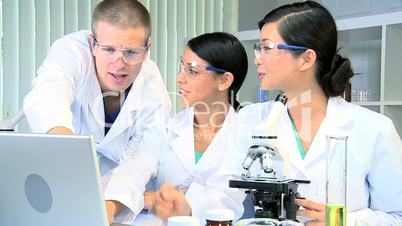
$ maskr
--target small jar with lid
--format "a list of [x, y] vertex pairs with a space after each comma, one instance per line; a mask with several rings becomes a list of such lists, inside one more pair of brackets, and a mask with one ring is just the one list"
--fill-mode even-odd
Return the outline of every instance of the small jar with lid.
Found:
[[167, 222], [167, 226], [198, 226], [200, 225], [200, 221], [198, 218], [190, 216], [176, 216], [168, 218]]
[[205, 212], [206, 223], [205, 226], [230, 226], [234, 225], [232, 223], [234, 219], [234, 213], [232, 210], [226, 209], [210, 209]]

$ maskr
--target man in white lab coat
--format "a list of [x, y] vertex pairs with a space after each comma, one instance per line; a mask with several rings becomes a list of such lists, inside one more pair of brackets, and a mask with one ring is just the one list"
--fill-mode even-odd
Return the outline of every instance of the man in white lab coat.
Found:
[[164, 132], [164, 128], [170, 108], [170, 101], [156, 64], [149, 59], [150, 37], [151, 29], [149, 13], [142, 4], [134, 0], [106, 0], [99, 3], [94, 10], [92, 18], [92, 32], [82, 31], [70, 34], [54, 42], [45, 60], [38, 70], [33, 89], [24, 99], [24, 112], [34, 133], [92, 134], [96, 142], [104, 188], [108, 217], [110, 222], [117, 221], [130, 224], [143, 207], [143, 192], [150, 177], [155, 174], [153, 166], [157, 164], [157, 155], [141, 149], [143, 137], [152, 135], [157, 140]]

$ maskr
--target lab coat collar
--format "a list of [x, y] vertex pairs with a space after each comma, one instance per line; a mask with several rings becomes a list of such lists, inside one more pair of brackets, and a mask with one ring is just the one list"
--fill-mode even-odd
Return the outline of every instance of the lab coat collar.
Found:
[[[329, 98], [325, 120], [326, 120], [326, 129], [328, 128], [332, 130], [332, 131], [323, 131], [328, 133], [332, 132], [341, 132], [346, 133], [352, 125], [353, 118], [352, 105], [344, 100], [342, 97], [338, 96], [339, 97], [333, 97]], [[340, 130], [338, 131], [334, 131], [331, 129], [334, 128]]]
[[193, 126], [192, 128], [194, 117], [194, 107], [190, 107], [185, 109], [184, 109], [176, 114], [171, 120], [167, 127], [169, 131], [173, 132], [174, 134], [179, 135], [186, 133], [193, 130]]
[[[316, 161], [325, 161], [326, 141], [326, 136], [333, 134], [341, 134], [348, 135], [346, 131], [349, 131], [352, 126], [352, 118], [353, 116], [351, 106], [342, 97], [333, 97], [329, 98], [325, 117], [310, 146], [307, 154], [304, 160], [302, 161], [291, 124], [291, 119], [287, 113], [281, 122], [282, 126], [277, 127], [282, 129], [282, 131], [278, 131], [278, 134], [284, 134], [283, 136], [279, 136], [282, 145], [286, 144], [287, 153], [290, 153], [289, 157], [290, 163], [308, 178], [305, 168], [311, 164], [315, 164]], [[304, 178], [295, 178], [299, 180]]]
[[142, 96], [144, 84], [144, 78], [142, 74], [143, 73], [139, 73], [133, 84], [123, 105], [118, 116], [109, 131], [105, 137], [103, 142], [109, 142], [122, 133], [128, 128], [132, 127], [134, 122], [133, 117], [134, 111], [139, 111], [141, 107], [142, 100]]
[[94, 79], [89, 79], [85, 81], [91, 83], [88, 87], [89, 90], [88, 95], [86, 98], [87, 106], [88, 107], [87, 114], [92, 114], [93, 117], [86, 117], [88, 118], [92, 118], [96, 121], [95, 122], [90, 124], [92, 128], [91, 127], [92, 135], [93, 135], [96, 142], [96, 143], [100, 143], [104, 136], [105, 119], [104, 112], [104, 107], [101, 90], [99, 83], [95, 74], [92, 75], [96, 78]]
[[341, 96], [329, 98], [327, 108], [326, 115], [313, 141], [310, 146], [309, 150], [305, 158], [305, 162], [306, 166], [316, 164], [317, 161], [326, 161], [326, 136], [331, 135], [343, 135], [350, 136], [350, 131], [352, 131], [353, 125], [353, 117], [352, 106], [343, 99]]
[[[287, 156], [283, 156], [281, 157], [288, 160], [288, 164], [293, 166], [295, 168], [304, 175], [301, 178], [298, 174], [297, 178], [293, 178], [294, 176], [290, 179], [298, 179], [303, 180], [308, 178], [304, 165], [304, 163], [300, 156], [298, 146], [296, 141], [291, 123], [292, 123], [289, 114], [285, 110], [284, 115], [278, 124], [278, 142], [280, 146], [278, 148], [284, 149]], [[289, 173], [292, 175], [295, 173]]]
[[[218, 149], [215, 146], [223, 144], [217, 141], [224, 134], [228, 134], [227, 130], [234, 124], [235, 111], [232, 106], [229, 108], [228, 113], [222, 126], [222, 127], [216, 135], [207, 149], [204, 153], [197, 166], [195, 165], [194, 144], [194, 132], [193, 128], [194, 114], [194, 108], [192, 107], [179, 112], [172, 120], [170, 124], [169, 122], [168, 129], [177, 137], [170, 142], [171, 148], [175, 151], [177, 156], [188, 171], [191, 172], [197, 168], [202, 167], [208, 165], [210, 161], [216, 161], [216, 153], [209, 151], [210, 149], [213, 150]], [[219, 148], [225, 148], [224, 146]]]
[[102, 95], [98, 80], [94, 80], [93, 88], [87, 99], [89, 108], [95, 119], [97, 123], [99, 128], [95, 130], [93, 130], [97, 132], [94, 135], [96, 140], [100, 142], [105, 143], [110, 141], [114, 138], [120, 134], [126, 129], [133, 125], [133, 119], [132, 117], [133, 111], [139, 110], [141, 107], [142, 96], [142, 92], [144, 85], [144, 80], [143, 73], [140, 72], [134, 82], [122, 107], [118, 116], [106, 136], [104, 136], [104, 129], [105, 125], [104, 112], [103, 95]]
[[193, 127], [194, 113], [194, 109], [193, 107], [187, 108], [180, 112], [176, 114], [176, 115], [168, 125], [168, 130], [172, 132], [176, 137], [170, 143], [171, 148], [176, 154], [178, 158], [184, 166], [188, 172], [192, 172], [195, 168], [194, 145], [194, 132]]
[[196, 166], [196, 168], [205, 169], [212, 167], [216, 164], [216, 162], [224, 152], [223, 150], [227, 148], [228, 148], [226, 144], [227, 137], [223, 137], [231, 133], [231, 131], [235, 122], [236, 113], [233, 107], [231, 105], [230, 107], [224, 121], [224, 122], [221, 128], [215, 136], [214, 138], [204, 153], [202, 158], [201, 158]]

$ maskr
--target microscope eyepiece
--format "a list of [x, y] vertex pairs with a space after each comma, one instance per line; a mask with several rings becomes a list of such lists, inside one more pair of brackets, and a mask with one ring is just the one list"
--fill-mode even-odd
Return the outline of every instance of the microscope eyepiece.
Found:
[[249, 148], [249, 150], [246, 159], [244, 160], [242, 165], [245, 170], [249, 170], [254, 161], [258, 158], [260, 161], [261, 167], [263, 171], [267, 173], [271, 173], [274, 171], [273, 166], [273, 159], [275, 154], [275, 150], [271, 148], [264, 145], [254, 145]]
[[246, 158], [243, 162], [243, 164], [242, 165], [245, 170], [249, 170], [254, 161], [256, 157], [253, 156], [249, 153]]
[[266, 150], [268, 151], [262, 154], [260, 159], [262, 168], [265, 173], [269, 173], [269, 174], [273, 172], [274, 171], [273, 166], [273, 155], [275, 155], [275, 152], [271, 150]]

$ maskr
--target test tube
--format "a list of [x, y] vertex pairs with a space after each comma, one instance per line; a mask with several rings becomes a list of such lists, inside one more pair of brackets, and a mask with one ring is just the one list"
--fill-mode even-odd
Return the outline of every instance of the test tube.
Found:
[[347, 136], [336, 136], [330, 135], [326, 137], [327, 144], [326, 149], [326, 226], [346, 226], [346, 193], [347, 171]]

